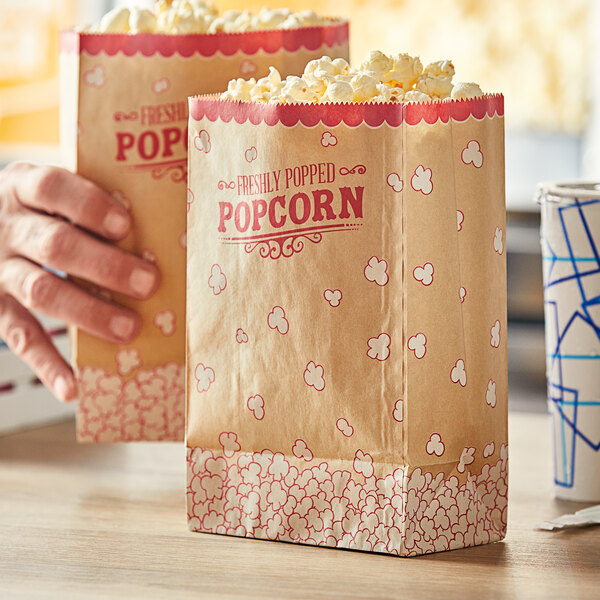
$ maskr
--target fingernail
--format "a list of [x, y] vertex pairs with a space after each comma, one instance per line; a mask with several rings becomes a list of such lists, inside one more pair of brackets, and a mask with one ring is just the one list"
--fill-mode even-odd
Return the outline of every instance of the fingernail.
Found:
[[130, 317], [122, 315], [118, 315], [111, 318], [109, 325], [111, 332], [120, 339], [125, 340], [129, 340], [135, 328], [135, 321]]
[[59, 374], [54, 380], [53, 387], [54, 393], [59, 400], [63, 402], [68, 402], [72, 400], [76, 397], [75, 388], [74, 382], [72, 377], [67, 378]]
[[136, 268], [132, 273], [130, 277], [130, 286], [139, 296], [145, 297], [149, 295], [154, 288], [156, 281], [156, 277], [154, 273], [148, 270]]
[[112, 210], [107, 213], [103, 223], [104, 229], [112, 236], [119, 237], [125, 235], [129, 228], [130, 224], [130, 219], [119, 211]]

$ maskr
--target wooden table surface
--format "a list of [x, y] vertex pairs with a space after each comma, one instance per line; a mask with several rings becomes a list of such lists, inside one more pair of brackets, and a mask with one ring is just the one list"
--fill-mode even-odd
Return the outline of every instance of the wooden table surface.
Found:
[[534, 524], [584, 506], [553, 500], [550, 482], [549, 429], [544, 415], [512, 413], [510, 417], [510, 484], [508, 537], [502, 543], [408, 559], [388, 556], [187, 532], [185, 520], [184, 482], [184, 448], [179, 444], [76, 445], [72, 421], [0, 438], [0, 598], [262, 598], [341, 598], [345, 599], [405, 598], [467, 599], [600, 598], [600, 527], [554, 533], [533, 530]]

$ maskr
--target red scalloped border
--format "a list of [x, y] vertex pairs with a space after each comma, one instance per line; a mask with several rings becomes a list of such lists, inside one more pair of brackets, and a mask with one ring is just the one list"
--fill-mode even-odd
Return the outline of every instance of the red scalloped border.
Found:
[[120, 53], [130, 56], [140, 52], [145, 56], [152, 56], [157, 53], [165, 57], [169, 57], [175, 54], [185, 57], [200, 54], [205, 57], [210, 57], [218, 53], [228, 56], [241, 52], [247, 55], [254, 55], [260, 50], [270, 54], [283, 49], [289, 52], [295, 52], [302, 48], [312, 51], [324, 45], [328, 47], [338, 46], [347, 42], [349, 38], [349, 21], [341, 20], [332, 25], [284, 30], [254, 31], [241, 33], [196, 34], [180, 35], [146, 33], [133, 35], [127, 34], [103, 34], [81, 33], [71, 30], [62, 31], [60, 38], [60, 50], [65, 53], [76, 53], [83, 52], [95, 56], [102, 52], [111, 56]]
[[294, 126], [299, 122], [308, 127], [312, 127], [320, 123], [328, 127], [334, 127], [343, 122], [348, 126], [354, 127], [364, 123], [372, 127], [378, 127], [385, 123], [395, 128], [404, 122], [413, 126], [423, 121], [432, 124], [438, 121], [447, 122], [451, 119], [455, 121], [464, 121], [472, 116], [477, 119], [504, 115], [504, 97], [500, 94], [493, 94], [473, 99], [423, 103], [309, 104], [291, 104], [287, 105], [224, 101], [214, 96], [197, 96], [189, 99], [190, 116], [197, 121], [204, 117], [213, 122], [219, 119], [225, 122], [233, 120], [240, 124], [249, 121], [255, 125], [263, 122], [270, 126], [280, 123], [288, 127]]

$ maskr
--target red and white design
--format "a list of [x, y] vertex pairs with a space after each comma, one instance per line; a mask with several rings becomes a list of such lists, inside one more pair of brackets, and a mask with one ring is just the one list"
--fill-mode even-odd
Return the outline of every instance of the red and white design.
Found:
[[199, 363], [196, 367], [194, 372], [197, 383], [197, 392], [202, 393], [208, 391], [211, 385], [215, 380], [215, 375], [214, 370], [210, 367], [205, 366], [203, 363]]
[[332, 307], [338, 307], [340, 304], [342, 298], [342, 294], [341, 290], [337, 289], [333, 290], [329, 289], [326, 289], [323, 295], [325, 299], [330, 305]]
[[240, 64], [240, 73], [243, 75], [249, 75], [255, 73], [257, 69], [256, 64], [252, 60], [248, 59], [244, 59]]
[[495, 348], [498, 348], [500, 344], [500, 333], [501, 325], [499, 320], [496, 320], [494, 324], [490, 329], [490, 345]]
[[187, 212], [189, 213], [191, 206], [194, 201], [194, 195], [191, 189], [187, 188]]
[[223, 453], [225, 457], [229, 458], [233, 457], [235, 453], [239, 451], [241, 447], [238, 441], [237, 434], [233, 432], [222, 432], [219, 436], [219, 442], [223, 450]]
[[236, 331], [236, 342], [239, 344], [247, 343], [249, 338], [247, 334], [243, 329], [239, 328]]
[[254, 103], [252, 109], [242, 113], [236, 103], [219, 101], [214, 99], [201, 97], [193, 100], [190, 107], [190, 116], [198, 122], [204, 117], [213, 122], [218, 119], [228, 122], [235, 117], [240, 124], [251, 119], [253, 124], [264, 123], [270, 127], [282, 122], [288, 128], [300, 123], [311, 129], [318, 122], [327, 123], [327, 127], [334, 127], [342, 123], [353, 129], [362, 123], [374, 128], [386, 123], [391, 127], [400, 127], [404, 123], [408, 125], [415, 125], [421, 122], [432, 124], [442, 119], [445, 123], [449, 119], [459, 122], [463, 122], [473, 117], [478, 120], [504, 115], [504, 100], [501, 94], [490, 94], [482, 97], [466, 100], [450, 100], [441, 105], [442, 115], [439, 110], [432, 110], [432, 103], [411, 103], [403, 105], [402, 110], [398, 110], [398, 103], [380, 103], [375, 111], [369, 103], [355, 105], [351, 111], [325, 103], [318, 104], [293, 103], [286, 105], [279, 105], [274, 112], [271, 105]]
[[157, 263], [157, 258], [156, 254], [152, 251], [148, 249], [144, 249], [143, 251], [142, 249], [141, 257], [146, 261], [150, 263], [155, 264]]
[[495, 448], [495, 444], [493, 441], [485, 445], [483, 452], [483, 456], [484, 458], [488, 458], [494, 454]]
[[300, 252], [310, 244], [319, 244], [322, 240], [324, 234], [332, 232], [330, 231], [312, 231], [301, 230], [294, 232], [283, 232], [272, 238], [255, 240], [251, 239], [241, 239], [234, 242], [244, 244], [244, 250], [248, 255], [257, 250], [261, 258], [276, 260], [282, 257], [288, 258]]
[[267, 323], [270, 328], [276, 330], [283, 335], [287, 334], [289, 330], [289, 322], [286, 317], [286, 314], [284, 310], [281, 306], [275, 306], [272, 310], [267, 317]]
[[495, 252], [502, 256], [503, 253], [503, 230], [496, 226], [493, 241], [493, 245]]
[[154, 325], [160, 330], [163, 335], [168, 336], [172, 335], [175, 331], [175, 324], [176, 320], [175, 313], [170, 310], [166, 310], [160, 312], [155, 315], [154, 320]]
[[253, 162], [258, 157], [258, 153], [256, 147], [252, 146], [245, 151], [245, 160], [249, 163]]
[[211, 273], [208, 280], [208, 285], [212, 290], [214, 295], [218, 295], [225, 289], [227, 285], [227, 281], [226, 277], [221, 268], [219, 264], [214, 264], [211, 268]]
[[462, 452], [457, 466], [457, 470], [459, 473], [463, 473], [466, 467], [474, 462], [475, 459], [474, 456], [476, 449], [475, 447], [465, 447]]
[[98, 368], [85, 366], [78, 373], [78, 388], [80, 396], [78, 419], [78, 439], [83, 442], [93, 442], [183, 440], [184, 418], [185, 367], [174, 363], [170, 363], [147, 370], [137, 370], [132, 378], [126, 379]]
[[264, 400], [262, 396], [258, 394], [249, 397], [247, 401], [247, 406], [257, 420], [262, 420], [265, 414], [264, 405]]
[[[211, 450], [188, 448], [188, 517], [191, 530], [369, 551], [384, 552], [401, 556], [410, 556], [488, 543], [502, 538], [506, 530], [507, 502], [507, 450], [503, 444], [498, 462], [484, 465], [479, 474], [468, 473], [462, 482], [454, 475], [446, 478], [442, 472], [436, 474], [416, 468], [409, 474], [402, 466], [375, 477], [371, 457], [360, 451], [346, 468], [335, 470], [322, 460], [318, 466], [302, 466], [302, 459], [312, 455], [303, 439], [294, 444], [301, 456], [290, 459], [266, 449], [259, 453], [242, 453], [230, 459], [224, 459]], [[249, 491], [247, 480], [255, 477], [260, 481], [260, 486], [253, 486]]]
[[415, 280], [421, 282], [424, 286], [428, 286], [433, 283], [434, 267], [431, 263], [427, 262], [422, 266], [418, 266], [414, 268], [413, 272], [413, 276]]
[[99, 88], [103, 86], [105, 82], [105, 73], [103, 67], [100, 65], [96, 65], [90, 70], [84, 73], [84, 81], [86, 85]]
[[166, 91], [170, 88], [170, 82], [168, 78], [162, 77], [152, 83], [152, 91], [156, 94], [160, 94]]
[[[487, 471], [478, 476], [467, 473], [461, 477], [450, 477], [458, 456], [452, 456], [453, 464], [443, 466], [449, 475], [405, 467], [395, 468], [380, 459], [379, 449], [360, 442], [363, 432], [355, 421], [357, 438], [343, 439], [334, 434], [338, 444], [355, 449], [360, 445], [362, 456], [323, 454], [317, 439], [310, 436], [308, 431], [299, 431], [285, 443], [270, 451], [243, 453], [230, 460], [222, 471], [221, 502], [216, 504], [202, 497], [203, 462], [219, 456], [214, 450], [195, 449], [191, 451], [189, 490], [191, 527], [217, 528], [220, 533], [234, 532], [241, 535], [388, 552], [406, 555], [464, 546], [499, 538], [504, 528], [505, 475], [499, 465], [485, 465]], [[316, 459], [304, 465], [304, 448], [308, 447], [304, 439], [300, 461], [290, 449], [295, 436], [303, 436], [315, 449]], [[288, 464], [284, 475], [273, 474], [274, 452], [278, 450], [287, 454], [279, 461]], [[328, 387], [334, 383], [333, 365], [316, 353], [310, 353], [304, 359], [314, 358], [328, 365]], [[451, 359], [464, 354], [451, 348], [442, 374], [449, 388], [447, 367], [452, 366]], [[396, 416], [395, 394], [387, 397], [387, 418]], [[355, 471], [355, 460], [366, 459], [365, 452], [372, 452], [371, 471], [360, 463]], [[440, 430], [450, 445], [472, 443], [469, 439], [458, 442], [444, 430]], [[295, 310], [291, 315], [294, 337], [300, 325]], [[297, 385], [301, 385], [299, 377], [301, 364], [290, 372]], [[443, 271], [436, 261], [436, 287], [441, 283]], [[284, 106], [278, 119], [283, 122], [293, 107]], [[434, 260], [432, 253], [407, 263], [414, 266], [427, 258]], [[440, 193], [442, 181], [440, 172], [436, 171], [436, 193]], [[268, 113], [259, 109], [258, 121], [267, 123]], [[470, 385], [475, 384], [475, 368], [470, 364]], [[392, 262], [393, 275], [400, 273], [402, 265]], [[344, 312], [352, 299], [347, 295], [340, 311]], [[415, 318], [413, 333], [422, 328], [432, 334], [423, 324], [420, 328]], [[434, 339], [430, 338], [430, 358], [436, 349]], [[418, 444], [424, 451], [427, 438], [426, 433]], [[383, 323], [367, 335], [388, 328]], [[456, 280], [451, 295], [456, 293], [461, 280]], [[379, 365], [367, 362], [364, 366], [377, 370]], [[366, 287], [367, 293], [379, 293], [379, 289]], [[337, 456], [331, 462], [318, 456]], [[241, 154], [247, 144], [240, 148], [238, 159], [244, 160]], [[325, 285], [342, 284], [327, 279]], [[354, 272], [360, 287], [360, 281], [360, 272]], [[222, 515], [217, 525], [214, 513]], [[312, 288], [319, 295], [324, 288]], [[272, 405], [269, 404], [269, 420], [272, 416]], [[355, 417], [352, 413], [345, 413], [352, 421]], [[259, 480], [251, 488], [247, 482]], [[449, 300], [455, 305], [456, 295]]]
[[433, 191], [432, 173], [431, 169], [425, 168], [421, 165], [418, 165], [415, 170], [413, 175], [411, 178], [411, 186], [415, 191], [423, 193], [424, 195], [428, 195]]
[[119, 202], [129, 211], [131, 210], [131, 203], [130, 201], [121, 190], [113, 190], [110, 195]]
[[389, 357], [391, 340], [390, 336], [386, 333], [381, 333], [378, 337], [371, 338], [367, 341], [368, 347], [367, 356], [380, 361], [384, 361]]
[[450, 375], [451, 381], [454, 383], [459, 383], [463, 387], [465, 387], [467, 382], [467, 375], [464, 360], [458, 359], [455, 364], [451, 370]]
[[345, 418], [339, 418], [336, 422], [336, 428], [346, 437], [350, 437], [354, 434], [354, 429], [348, 422]]
[[322, 135], [321, 140], [321, 144], [323, 147], [334, 146], [337, 144], [337, 139], [335, 135], [328, 131], [324, 131]]
[[321, 391], [325, 388], [324, 369], [322, 365], [319, 365], [312, 361], [310, 361], [306, 366], [305, 370], [303, 374], [304, 380], [309, 387], [313, 387], [316, 391]]
[[459, 298], [461, 303], [464, 303], [467, 293], [467, 291], [465, 287], [461, 286], [459, 289]]
[[472, 164], [475, 168], [480, 168], [483, 164], [484, 159], [483, 154], [481, 151], [479, 142], [475, 140], [472, 140], [468, 142], [466, 147], [462, 150], [461, 157], [463, 163], [467, 165]]
[[373, 460], [371, 455], [362, 451], [361, 449], [358, 449], [355, 454], [353, 464], [353, 468], [355, 472], [362, 475], [366, 478], [371, 478], [374, 474]]
[[397, 399], [399, 400], [396, 400], [392, 414], [393, 419], [397, 421], [398, 422], [403, 422], [403, 400], [401, 399]]
[[389, 279], [387, 271], [388, 267], [388, 263], [384, 260], [379, 260], [376, 256], [372, 256], [365, 267], [364, 272], [365, 278], [369, 281], [374, 282], [381, 286], [385, 286], [388, 282]]
[[271, 54], [277, 51], [284, 51], [295, 53], [302, 49], [309, 51], [319, 51], [318, 56], [322, 55], [325, 47], [332, 49], [346, 44], [349, 36], [348, 21], [340, 20], [334, 23], [322, 26], [269, 31], [261, 30], [238, 33], [219, 34], [218, 36], [208, 35], [194, 35], [160, 36], [167, 39], [158, 44], [154, 36], [122, 34], [101, 35], [80, 33], [72, 30], [60, 33], [60, 51], [69, 54], [84, 52], [92, 57], [102, 53], [112, 56], [119, 54], [127, 56], [142, 55], [148, 57], [157, 55], [167, 57], [176, 55], [187, 58], [193, 56], [214, 57], [212, 56], [231, 57], [239, 53], [247, 57], [259, 53]]
[[464, 214], [462, 211], [457, 209], [456, 214], [457, 212], [457, 231], [461, 232], [464, 219]]
[[308, 462], [313, 459], [313, 453], [308, 447], [305, 441], [301, 439], [296, 439], [292, 448], [292, 451], [295, 456]]
[[426, 450], [427, 454], [431, 455], [435, 455], [440, 457], [444, 454], [445, 450], [445, 446], [439, 433], [432, 433], [426, 445]]
[[209, 153], [211, 149], [211, 142], [209, 133], [205, 130], [200, 130], [198, 134], [194, 138], [194, 147], [199, 151], [205, 153]]
[[178, 241], [179, 245], [184, 249], [188, 248], [187, 247], [187, 231], [185, 231], [180, 234]]
[[134, 348], [125, 348], [127, 349], [122, 349], [117, 352], [115, 358], [117, 366], [117, 370], [120, 375], [124, 376], [128, 375], [133, 371], [142, 365], [138, 349]]
[[496, 405], [497, 400], [496, 393], [496, 383], [491, 378], [488, 382], [486, 392], [485, 399], [487, 404], [493, 409]]
[[424, 333], [418, 333], [408, 339], [407, 345], [408, 349], [414, 352], [415, 357], [418, 359], [422, 359], [426, 354], [426, 349], [427, 339]]
[[387, 184], [397, 193], [401, 192], [403, 188], [403, 181], [397, 173], [393, 172], [387, 176]]

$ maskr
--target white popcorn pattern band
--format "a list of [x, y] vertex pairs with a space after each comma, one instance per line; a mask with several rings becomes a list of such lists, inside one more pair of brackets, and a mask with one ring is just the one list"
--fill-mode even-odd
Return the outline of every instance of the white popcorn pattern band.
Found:
[[135, 371], [135, 376], [128, 378], [109, 373], [102, 369], [87, 366], [80, 370], [77, 376], [79, 393], [78, 438], [80, 442], [103, 442], [144, 440], [148, 441], [169, 440], [178, 441], [183, 438], [184, 422], [184, 406], [185, 366], [174, 363], [170, 363], [151, 369]]
[[[381, 477], [375, 477], [369, 455], [357, 452], [354, 461], [336, 461], [337, 468], [313, 456], [303, 440], [296, 440], [295, 458], [266, 450], [259, 453], [228, 453], [228, 459], [223, 454], [199, 448], [187, 448], [188, 476], [187, 501], [190, 530], [394, 554], [401, 556], [409, 556], [484, 544], [502, 539], [506, 530], [507, 504], [507, 446], [502, 444], [496, 462], [483, 465], [479, 473], [471, 473], [467, 465], [472, 461], [471, 448], [466, 448], [460, 466], [465, 473], [461, 476], [424, 472], [419, 467], [409, 474], [402, 466]], [[492, 447], [486, 447], [486, 454], [493, 453]]]

